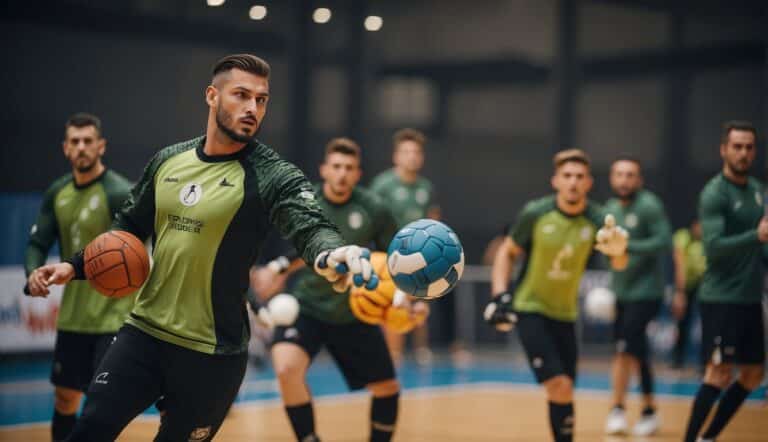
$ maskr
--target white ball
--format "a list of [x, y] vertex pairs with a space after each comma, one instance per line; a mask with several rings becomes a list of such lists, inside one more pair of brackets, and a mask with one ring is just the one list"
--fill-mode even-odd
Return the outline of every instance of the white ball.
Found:
[[594, 319], [606, 322], [611, 322], [615, 319], [616, 313], [616, 299], [615, 295], [610, 289], [602, 287], [596, 287], [589, 291], [586, 296], [585, 303], [585, 308], [587, 315]]
[[267, 305], [267, 308], [275, 325], [280, 326], [288, 326], [293, 324], [296, 320], [298, 316], [300, 307], [296, 298], [289, 294], [283, 293], [276, 295], [270, 299]]

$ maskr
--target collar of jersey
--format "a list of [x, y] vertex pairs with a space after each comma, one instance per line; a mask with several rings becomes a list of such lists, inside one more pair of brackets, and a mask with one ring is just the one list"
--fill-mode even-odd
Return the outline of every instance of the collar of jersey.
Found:
[[201, 137], [199, 142], [195, 149], [198, 159], [204, 162], [213, 163], [238, 160], [246, 156], [254, 150], [257, 142], [254, 140], [245, 145], [242, 149], [231, 154], [221, 155], [213, 155], [215, 156], [207, 155], [204, 151], [206, 136]]
[[102, 180], [103, 178], [106, 174], [108, 169], [105, 167], [104, 171], [99, 175], [86, 183], [82, 184], [78, 184], [75, 179], [73, 175], [72, 179], [72, 182], [75, 188], [78, 189], [84, 189]]

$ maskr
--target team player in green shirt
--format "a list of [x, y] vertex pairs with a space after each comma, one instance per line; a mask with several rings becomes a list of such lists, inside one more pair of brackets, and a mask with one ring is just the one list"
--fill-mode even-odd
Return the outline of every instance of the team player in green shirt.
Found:
[[[420, 173], [424, 165], [424, 150], [427, 139], [423, 133], [414, 129], [406, 128], [397, 131], [393, 137], [393, 161], [394, 167], [379, 174], [371, 182], [370, 189], [387, 202], [399, 229], [413, 221], [424, 218], [439, 219], [441, 214], [440, 208], [436, 202], [434, 189], [432, 183]], [[426, 364], [432, 360], [432, 354], [429, 348], [428, 327], [424, 324], [413, 331], [414, 351], [417, 363]], [[401, 363], [405, 335], [385, 329], [386, 340], [397, 364]], [[444, 308], [450, 307], [444, 302], [440, 304]]]
[[[751, 123], [738, 121], [724, 123], [719, 152], [723, 160], [723, 170], [708, 182], [700, 194], [699, 203], [699, 216], [707, 265], [698, 293], [702, 324], [702, 344], [706, 365], [703, 382], [694, 400], [685, 438], [686, 442], [695, 442], [714, 403], [720, 398], [717, 410], [699, 441], [714, 441], [752, 390], [758, 387], [763, 377], [765, 358], [764, 328], [761, 305], [765, 270], [766, 246], [768, 242], [768, 219], [765, 214], [763, 185], [748, 174], [755, 158], [757, 131]], [[732, 383], [734, 367], [739, 369], [738, 377]]]
[[[248, 272], [271, 225], [293, 242], [300, 256], [341, 291], [352, 282], [374, 286], [376, 282], [363, 248], [345, 245], [337, 229], [324, 215], [304, 174], [254, 138], [264, 117], [269, 99], [269, 64], [249, 53], [224, 57], [214, 65], [212, 82], [204, 94], [209, 108], [206, 135], [162, 149], [150, 160], [139, 183], [133, 188], [131, 196], [116, 217], [113, 228], [128, 231], [143, 240], [152, 237], [154, 264], [148, 279], [135, 298], [135, 306], [104, 357], [88, 390], [85, 408], [70, 437], [71, 441], [113, 441], [130, 421], [163, 395], [166, 412], [155, 441], [209, 440], [216, 434], [239, 388], [246, 368], [249, 333], [245, 296], [248, 285]], [[45, 285], [85, 278], [81, 251], [65, 262], [39, 268]]]
[[[558, 442], [572, 441], [574, 424], [573, 407], [573, 386], [575, 381], [578, 350], [575, 323], [578, 313], [578, 287], [593, 247], [609, 257], [613, 269], [624, 269], [628, 263], [627, 248], [627, 233], [608, 215], [603, 226], [603, 212], [586, 198], [592, 186], [589, 157], [580, 150], [570, 149], [558, 153], [554, 158], [554, 173], [551, 182], [557, 194], [528, 202], [523, 209], [498, 251], [492, 267], [492, 299], [484, 311], [484, 319], [499, 331], [510, 331], [516, 324], [519, 336], [537, 381], [544, 387], [549, 403], [549, 417], [554, 440]], [[514, 292], [508, 291], [508, 284], [515, 260], [525, 254], [528, 258]]]
[[[58, 240], [62, 256], [70, 256], [100, 234], [109, 229], [114, 214], [128, 197], [131, 186], [127, 180], [115, 172], [106, 168], [102, 161], [106, 148], [106, 140], [102, 135], [100, 119], [93, 115], [80, 112], [70, 117], [66, 123], [63, 150], [72, 167], [72, 172], [56, 180], [45, 193], [39, 215], [31, 231], [25, 257], [25, 268], [28, 278], [27, 285], [31, 295], [43, 295], [49, 293], [42, 273], [35, 270], [43, 265], [52, 246]], [[65, 439], [74, 427], [82, 395], [86, 390], [100, 361], [133, 305], [133, 298], [115, 299], [102, 296], [83, 281], [72, 281], [65, 287], [57, 319], [57, 331], [51, 380], [55, 387], [54, 413], [52, 420], [52, 439], [56, 441]]]
[[[317, 441], [311, 395], [306, 382], [306, 373], [313, 359], [324, 346], [328, 350], [343, 374], [350, 389], [367, 388], [372, 393], [370, 438], [372, 442], [389, 441], [394, 432], [398, 409], [399, 389], [392, 360], [381, 327], [364, 323], [354, 316], [349, 304], [349, 295], [335, 293], [328, 282], [304, 267], [300, 260], [294, 260], [290, 265], [286, 264], [285, 273], [299, 272], [292, 293], [299, 300], [300, 314], [295, 324], [275, 328], [271, 354], [286, 411], [298, 441], [302, 442]], [[347, 242], [363, 246], [373, 245], [375, 250], [385, 250], [398, 228], [385, 202], [373, 193], [357, 185], [362, 173], [360, 147], [352, 140], [345, 138], [335, 138], [327, 144], [320, 172], [323, 181], [316, 189], [318, 203], [330, 220], [336, 224]], [[272, 263], [266, 268], [280, 268]]]
[[630, 157], [621, 157], [612, 163], [610, 171], [610, 184], [615, 196], [606, 202], [604, 211], [614, 216], [617, 223], [627, 230], [631, 238], [628, 244], [629, 263], [625, 269], [612, 271], [612, 289], [617, 298], [614, 337], [616, 341], [616, 353], [612, 365], [613, 406], [606, 421], [605, 428], [606, 434], [625, 434], [629, 430], [625, 412], [625, 398], [631, 372], [639, 374], [643, 405], [641, 416], [632, 431], [635, 436], [648, 436], [656, 432], [660, 424], [653, 398], [653, 380], [649, 347], [646, 331], [648, 324], [657, 314], [661, 306], [665, 286], [663, 260], [670, 249], [671, 238], [670, 227], [662, 202], [655, 194], [643, 188], [642, 167], [637, 159]]

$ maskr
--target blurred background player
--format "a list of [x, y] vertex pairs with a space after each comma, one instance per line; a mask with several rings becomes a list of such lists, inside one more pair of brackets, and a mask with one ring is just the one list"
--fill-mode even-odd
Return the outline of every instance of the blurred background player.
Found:
[[612, 271], [612, 289], [616, 296], [616, 317], [614, 323], [614, 338], [616, 342], [616, 352], [612, 364], [613, 407], [606, 420], [605, 429], [606, 434], [625, 434], [629, 430], [625, 410], [625, 399], [631, 373], [636, 373], [640, 379], [643, 406], [640, 418], [633, 428], [633, 435], [647, 436], [656, 432], [660, 424], [653, 396], [653, 379], [650, 350], [646, 329], [657, 314], [662, 304], [665, 283], [663, 264], [670, 248], [671, 230], [662, 202], [655, 194], [643, 188], [642, 167], [637, 159], [623, 156], [612, 163], [610, 171], [610, 184], [615, 196], [606, 202], [604, 211], [613, 215], [618, 225], [626, 229], [631, 238], [628, 245], [629, 262], [626, 269]]
[[[699, 302], [702, 324], [702, 348], [706, 363], [703, 382], [694, 400], [685, 438], [685, 442], [694, 442], [715, 402], [720, 398], [717, 411], [699, 440], [712, 442], [718, 436], [752, 390], [759, 386], [763, 376], [765, 357], [764, 327], [761, 304], [765, 272], [764, 263], [768, 233], [768, 219], [765, 215], [764, 189], [761, 183], [748, 174], [755, 158], [757, 131], [751, 123], [743, 121], [731, 121], [724, 124], [721, 138], [720, 153], [723, 160], [723, 170], [706, 184], [699, 197], [699, 216], [707, 265], [699, 291]], [[732, 382], [733, 369], [738, 368], [738, 377]]]
[[[554, 441], [572, 441], [574, 428], [573, 389], [576, 376], [578, 348], [575, 324], [578, 313], [578, 287], [593, 246], [610, 258], [611, 267], [622, 270], [628, 263], [626, 232], [607, 216], [604, 227], [597, 231], [603, 222], [603, 212], [586, 198], [593, 184], [589, 159], [585, 153], [577, 149], [560, 151], [554, 158], [554, 174], [550, 181], [557, 194], [532, 201], [526, 204], [499, 250], [493, 265], [491, 277], [493, 296], [484, 313], [485, 320], [499, 331], [509, 331], [517, 324], [519, 337], [537, 381], [544, 387], [549, 405], [549, 418]], [[527, 263], [513, 294], [507, 290], [515, 259], [527, 255]]]
[[[62, 257], [70, 256], [100, 234], [109, 229], [114, 214], [129, 195], [131, 184], [119, 174], [106, 168], [102, 161], [106, 148], [106, 140], [103, 136], [100, 119], [91, 114], [80, 113], [70, 116], [65, 125], [65, 137], [62, 145], [64, 154], [72, 166], [72, 172], [56, 180], [45, 193], [39, 215], [31, 231], [26, 251], [25, 264], [30, 295], [48, 294], [47, 284], [36, 269], [45, 264], [49, 252], [54, 243], [58, 240]], [[52, 435], [53, 440], [64, 440], [75, 425], [82, 395], [86, 390], [102, 357], [133, 305], [133, 298], [115, 299], [102, 296], [85, 281], [72, 281], [65, 287], [57, 319], [57, 333], [51, 377], [55, 396]]]
[[[220, 59], [213, 68], [211, 84], [205, 89], [205, 99], [209, 108], [206, 135], [161, 149], [152, 159], [113, 224], [113, 229], [124, 230], [143, 240], [154, 237], [152, 273], [136, 297], [135, 306], [98, 367], [94, 381], [90, 384], [83, 413], [69, 437], [74, 441], [115, 440], [126, 425], [161, 395], [167, 410], [155, 440], [209, 440], [215, 436], [240, 387], [247, 366], [248, 320], [245, 304], [249, 270], [271, 225], [293, 242], [303, 260], [314, 264], [314, 269], [342, 291], [355, 275], [365, 283], [372, 278], [370, 266], [359, 247], [345, 246], [336, 228], [323, 214], [303, 173], [254, 138], [267, 111], [270, 67], [264, 60], [249, 54], [235, 54]], [[50, 284], [85, 278], [82, 251], [63, 263], [41, 267], [41, 280]], [[343, 275], [337, 271], [337, 264], [346, 264], [350, 272]]]
[[679, 370], [685, 366], [687, 345], [689, 341], [690, 329], [694, 308], [697, 298], [697, 293], [704, 273], [706, 269], [706, 259], [701, 238], [701, 223], [696, 219], [691, 224], [689, 228], [678, 229], [673, 235], [674, 255], [674, 275], [675, 291], [672, 302], [672, 313], [676, 320], [677, 334], [671, 357], [671, 367]]
[[[396, 132], [393, 137], [393, 161], [394, 167], [379, 174], [371, 181], [370, 190], [379, 195], [387, 204], [395, 219], [398, 229], [413, 221], [424, 218], [440, 219], [441, 211], [435, 200], [435, 194], [432, 183], [420, 174], [424, 164], [424, 151], [427, 139], [423, 133], [415, 129], [405, 128]], [[427, 324], [416, 328], [413, 332], [413, 343], [415, 360], [421, 365], [426, 365], [432, 362], [432, 353], [429, 347], [429, 336]], [[405, 336], [385, 329], [387, 343], [397, 364], [401, 363]], [[443, 302], [440, 307], [441, 311], [451, 310], [451, 302]]]
[[[299, 270], [298, 280], [292, 293], [300, 302], [300, 314], [294, 325], [276, 327], [271, 354], [285, 409], [298, 441], [314, 441], [319, 439], [315, 432], [314, 412], [306, 379], [306, 373], [313, 359], [323, 347], [327, 349], [343, 374], [350, 389], [367, 388], [373, 396], [370, 412], [370, 441], [389, 441], [393, 434], [397, 417], [400, 386], [396, 379], [393, 363], [380, 327], [361, 322], [350, 309], [348, 294], [336, 293], [327, 281], [304, 267], [300, 260], [295, 260], [289, 264], [283, 259], [284, 265], [267, 265], [274, 268], [285, 267], [284, 275]], [[343, 238], [351, 244], [366, 246], [373, 243], [376, 250], [385, 250], [396, 231], [395, 222], [384, 203], [374, 194], [357, 186], [362, 173], [360, 165], [361, 153], [358, 144], [348, 138], [334, 138], [327, 144], [320, 172], [323, 182], [316, 189], [317, 201], [326, 214], [341, 230]]]

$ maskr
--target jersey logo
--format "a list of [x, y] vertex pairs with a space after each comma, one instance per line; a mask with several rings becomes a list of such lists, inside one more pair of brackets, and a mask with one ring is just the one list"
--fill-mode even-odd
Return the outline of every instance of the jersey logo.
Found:
[[202, 186], [198, 183], [190, 183], [183, 186], [179, 194], [179, 198], [181, 203], [186, 206], [190, 207], [195, 205], [199, 202], [203, 195], [203, 190]]
[[563, 261], [565, 261], [573, 257], [574, 253], [574, 247], [570, 244], [565, 244], [559, 251], [554, 260], [550, 269], [547, 273], [547, 276], [552, 280], [566, 280], [570, 278], [572, 273], [570, 270], [566, 270], [562, 268]]
[[633, 229], [637, 227], [639, 222], [637, 214], [631, 213], [625, 217], [625, 224], [627, 228]]
[[743, 204], [741, 200], [736, 200], [733, 207], [734, 212], [736, 210], [739, 210], [742, 206]]
[[580, 236], [582, 241], [588, 241], [592, 239], [593, 235], [593, 229], [590, 227], [586, 226], [581, 229]]
[[204, 440], [210, 436], [212, 430], [212, 426], [207, 426], [205, 427], [200, 427], [193, 430], [190, 434], [188, 441], [191, 442], [201, 441]]
[[163, 182], [168, 183], [178, 183], [179, 181], [179, 179], [175, 177], [166, 177]]
[[361, 213], [356, 211], [354, 211], [349, 214], [348, 219], [348, 223], [349, 227], [355, 230], [356, 230], [362, 227], [363, 223], [363, 217]]
[[229, 183], [225, 177], [219, 184], [220, 186], [225, 187], [234, 187], [234, 184]]
[[758, 206], [763, 206], [763, 199], [760, 194], [759, 192], [755, 192], [755, 199]]
[[109, 372], [102, 372], [95, 377], [94, 382], [94, 383], [99, 384], [108, 384], [108, 379]]
[[58, 206], [61, 207], [65, 206], [70, 200], [71, 199], [62, 199], [58, 201]]
[[416, 191], [415, 196], [416, 201], [420, 204], [425, 204], [428, 202], [429, 196], [428, 192], [424, 189], [420, 189]]
[[395, 199], [400, 201], [405, 200], [408, 196], [408, 192], [406, 188], [404, 187], [399, 187], [395, 190], [394, 195], [393, 195]]
[[309, 201], [313, 201], [315, 200], [315, 196], [314, 192], [305, 190], [305, 191], [300, 192], [298, 196], [303, 199]]
[[542, 232], [545, 234], [551, 234], [555, 232], [556, 228], [557, 227], [553, 224], [547, 224], [542, 227]]

